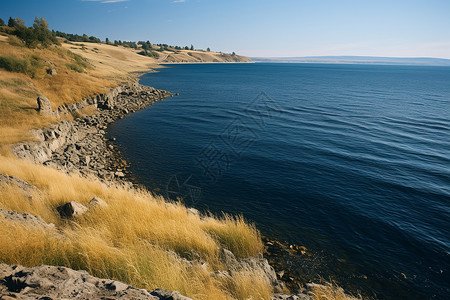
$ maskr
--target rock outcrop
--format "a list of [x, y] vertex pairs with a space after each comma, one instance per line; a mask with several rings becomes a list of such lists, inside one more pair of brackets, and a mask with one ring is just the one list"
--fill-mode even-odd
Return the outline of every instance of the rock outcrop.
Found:
[[163, 299], [174, 300], [190, 300], [190, 298], [183, 296], [178, 292], [170, 292], [158, 289], [153, 291], [149, 291], [135, 288], [124, 283], [113, 280], [103, 279], [97, 278], [90, 275], [85, 271], [77, 271], [69, 268], [44, 265], [32, 268], [28, 268], [18, 265], [12, 265], [0, 264], [0, 299], [39, 299], [43, 300], [62, 299], [122, 299], [126, 300], [130, 299], [157, 300]]
[[[94, 96], [77, 103], [59, 107], [55, 113], [61, 115], [69, 113], [76, 114], [86, 107], [92, 105], [99, 108], [97, 113], [79, 118], [72, 122], [66, 121], [41, 129], [32, 131], [35, 141], [16, 144], [12, 146], [12, 151], [17, 157], [57, 168], [69, 172], [76, 172], [82, 175], [93, 175], [106, 180], [123, 179], [125, 176], [124, 172], [125, 164], [119, 157], [115, 148], [105, 136], [105, 130], [108, 124], [114, 121], [172, 95], [170, 92], [156, 89], [136, 83], [127, 83], [112, 89], [107, 93]], [[50, 111], [44, 100], [41, 104], [43, 111]]]
[[25, 195], [29, 198], [32, 198], [34, 193], [35, 195], [38, 191], [38, 189], [34, 186], [23, 180], [15, 176], [11, 176], [2, 174], [0, 174], [0, 186], [3, 185], [11, 185], [15, 186], [21, 190], [22, 190]]
[[52, 230], [56, 229], [54, 225], [54, 224], [49, 223], [51, 224], [45, 222], [40, 216], [36, 216], [26, 213], [22, 213], [0, 209], [0, 218], [6, 219], [6, 220], [14, 222], [17, 222], [23, 225], [40, 228]]

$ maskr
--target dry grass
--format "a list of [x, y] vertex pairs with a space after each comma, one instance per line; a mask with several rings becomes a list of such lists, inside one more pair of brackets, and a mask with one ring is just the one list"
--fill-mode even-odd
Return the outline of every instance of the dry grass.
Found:
[[[0, 157], [0, 173], [17, 176], [37, 186], [41, 190], [30, 199], [14, 186], [0, 186], [0, 208], [39, 215], [48, 222], [54, 223], [63, 233], [63, 238], [38, 228], [32, 228], [1, 219], [0, 244], [0, 261], [12, 264], [22, 264], [28, 266], [44, 264], [61, 265], [77, 269], [87, 270], [95, 276], [120, 280], [142, 288], [153, 289], [158, 287], [173, 290], [178, 290], [184, 294], [197, 299], [268, 299], [273, 290], [266, 277], [259, 270], [235, 270], [232, 277], [220, 278], [213, 276], [213, 272], [228, 268], [219, 256], [223, 246], [233, 251], [237, 257], [248, 257], [261, 253], [263, 246], [257, 230], [242, 219], [225, 216], [220, 220], [208, 215], [202, 218], [189, 212], [181, 204], [169, 203], [147, 192], [107, 186], [98, 181], [61, 173], [56, 170], [14, 158]], [[69, 201], [75, 201], [85, 204], [95, 195], [104, 199], [110, 206], [91, 210], [85, 217], [68, 222], [59, 218], [55, 207]]]
[[312, 284], [311, 287], [310, 295], [312, 296], [314, 300], [326, 300], [330, 299], [337, 300], [355, 300], [362, 299], [360, 296], [356, 297], [351, 296], [345, 293], [345, 291], [340, 287], [332, 283], [327, 283], [323, 284]]
[[[38, 95], [45, 95], [51, 102], [54, 109], [61, 105], [80, 101], [85, 98], [94, 94], [105, 92], [107, 88], [115, 86], [120, 82], [130, 78], [129, 71], [144, 71], [157, 66], [153, 59], [136, 54], [134, 50], [98, 44], [91, 44], [87, 46], [87, 50], [81, 50], [81, 45], [71, 45], [63, 43], [62, 47], [43, 49], [31, 49], [21, 46], [20, 40], [12, 36], [0, 36], [0, 57], [13, 58], [19, 60], [25, 60], [30, 57], [38, 58], [39, 64], [34, 75], [6, 71], [0, 67], [0, 155], [8, 155], [8, 145], [29, 139], [29, 129], [40, 128], [58, 122], [57, 118], [47, 118], [38, 114], [36, 110], [37, 106], [36, 99]], [[50, 76], [45, 72], [49, 68], [56, 69], [57, 75]], [[83, 72], [78, 72], [69, 66], [80, 67]], [[99, 48], [98, 52], [92, 52], [92, 48]], [[80, 62], [86, 66], [81, 66]]]

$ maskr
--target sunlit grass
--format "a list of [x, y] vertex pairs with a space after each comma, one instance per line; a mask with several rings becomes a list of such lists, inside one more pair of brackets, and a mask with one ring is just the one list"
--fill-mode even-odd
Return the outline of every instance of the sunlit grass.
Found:
[[[21, 264], [27, 266], [34, 266], [42, 264], [62, 265], [76, 269], [84, 269], [94, 276], [119, 280], [138, 287], [148, 289], [161, 288], [179, 291], [186, 295], [199, 299], [268, 299], [272, 291], [270, 283], [261, 270], [235, 270], [231, 278], [217, 278], [213, 271], [230, 269], [220, 257], [222, 247], [228, 248], [239, 257], [248, 257], [261, 253], [262, 245], [258, 231], [242, 219], [225, 216], [220, 220], [210, 216], [203, 217], [190, 213], [182, 204], [170, 203], [143, 190], [130, 190], [115, 186], [109, 187], [98, 181], [65, 174], [53, 169], [14, 158], [0, 157], [0, 173], [18, 176], [38, 187], [39, 191], [30, 199], [14, 186], [0, 185], [0, 208], [41, 216], [46, 221], [55, 224], [62, 231], [56, 234], [39, 228], [35, 228], [0, 219], [0, 241], [0, 261], [10, 264]], [[86, 205], [93, 196], [101, 197], [108, 203], [108, 207], [91, 209], [85, 216], [69, 221], [61, 220], [56, 210], [57, 206], [69, 201], [76, 201]]]

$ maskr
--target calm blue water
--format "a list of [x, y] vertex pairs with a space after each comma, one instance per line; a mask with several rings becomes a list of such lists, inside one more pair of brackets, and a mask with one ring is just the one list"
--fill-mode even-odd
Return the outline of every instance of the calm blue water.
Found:
[[[116, 138], [138, 181], [159, 193], [185, 197], [187, 204], [214, 212], [241, 213], [248, 219], [254, 221], [264, 234], [305, 246], [316, 254], [313, 262], [293, 261], [294, 268], [307, 269], [311, 280], [317, 280], [317, 275], [336, 281], [352, 291], [357, 287], [365, 294], [385, 298], [445, 298], [450, 295], [450, 67], [432, 67], [290, 64], [200, 64], [196, 65], [175, 65], [142, 77], [141, 83], [181, 94], [129, 116], [113, 124], [108, 132]], [[189, 184], [202, 191], [182, 184], [187, 178]]]

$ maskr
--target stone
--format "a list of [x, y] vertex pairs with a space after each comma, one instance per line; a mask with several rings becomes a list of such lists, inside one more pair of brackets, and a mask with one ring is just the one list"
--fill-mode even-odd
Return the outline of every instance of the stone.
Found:
[[55, 228], [54, 224], [48, 223], [45, 222], [40, 216], [36, 216], [26, 213], [22, 213], [0, 209], [0, 216], [9, 221], [15, 222], [19, 222], [23, 224], [28, 225], [35, 227], [38, 227], [51, 230], [54, 230]]
[[178, 292], [171, 292], [158, 289], [150, 292], [142, 289], [138, 289], [118, 281], [101, 279], [91, 276], [85, 271], [76, 271], [68, 268], [44, 265], [31, 268], [25, 268], [21, 266], [15, 265], [0, 264], [0, 299], [38, 299], [42, 300], [55, 299], [118, 299], [129, 300], [133, 299], [152, 300], [170, 299], [179, 300], [192, 300], [183, 296]]
[[125, 174], [122, 172], [118, 171], [114, 173], [115, 176], [121, 178], [125, 177]]
[[89, 201], [88, 206], [89, 208], [100, 207], [108, 207], [108, 205], [104, 200], [100, 198], [95, 196]]
[[121, 282], [117, 281], [111, 281], [111, 282], [106, 284], [106, 286], [109, 290], [118, 291], [122, 291], [127, 289], [128, 287], [129, 286]]
[[83, 215], [85, 213], [88, 211], [88, 208], [78, 202], [72, 201], [57, 207], [57, 210], [62, 218], [69, 218]]
[[45, 96], [41, 95], [37, 97], [38, 110], [41, 114], [48, 115], [52, 115], [53, 113], [50, 101]]
[[180, 292], [174, 291], [170, 291], [159, 289], [157, 289], [149, 293], [153, 296], [155, 296], [159, 298], [157, 299], [164, 300], [190, 300], [190, 298], [184, 296], [179, 293]]
[[38, 189], [33, 185], [32, 185], [25, 181], [15, 176], [12, 176], [0, 174], [0, 185], [13, 185], [17, 187], [21, 190], [23, 191], [24, 195], [28, 197], [28, 198], [32, 198], [34, 194], [38, 192]]
[[51, 76], [56, 75], [57, 75], [56, 69], [52, 68], [47, 69], [46, 71], [48, 75], [53, 75]]

